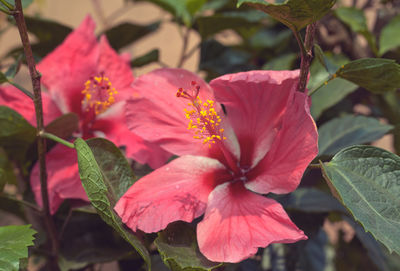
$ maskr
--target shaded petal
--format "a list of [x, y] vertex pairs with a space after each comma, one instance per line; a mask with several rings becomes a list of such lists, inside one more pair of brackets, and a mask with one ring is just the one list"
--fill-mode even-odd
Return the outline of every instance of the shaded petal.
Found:
[[246, 187], [251, 190], [264, 194], [271, 192], [280, 194], [283, 193], [288, 193], [296, 189], [299, 184], [305, 169], [312, 160], [318, 154], [318, 138], [317, 129], [309, 110], [308, 96], [304, 93], [296, 92], [292, 104], [289, 105], [289, 109], [285, 112], [279, 132], [278, 132], [270, 150], [265, 157], [248, 175], [250, 181], [246, 183]]
[[114, 49], [112, 49], [105, 35], [100, 37], [99, 48], [99, 57], [97, 67], [97, 74], [104, 72], [107, 77], [109, 78], [112, 85], [118, 92], [118, 93], [115, 97], [117, 101], [125, 100], [133, 95], [133, 89], [130, 87], [134, 79], [131, 69], [128, 62], [126, 60], [126, 56], [119, 56]]
[[225, 167], [216, 160], [204, 157], [194, 156], [183, 156], [174, 160], [168, 164], [143, 177], [130, 188], [121, 198], [116, 204], [115, 210], [119, 215], [124, 223], [134, 231], [138, 229], [148, 233], [155, 232], [165, 228], [171, 222], [179, 220], [190, 222], [204, 213], [208, 196], [213, 189], [222, 179], [226, 178], [226, 172]]
[[208, 147], [204, 145], [197, 139], [193, 138], [194, 133], [187, 129], [188, 121], [185, 117], [184, 108], [188, 108], [188, 100], [176, 97], [177, 90], [181, 87], [187, 89], [191, 88], [191, 82], [196, 81], [201, 87], [199, 96], [202, 100], [213, 99], [211, 91], [208, 85], [200, 78], [188, 71], [181, 69], [159, 69], [137, 78], [132, 85], [135, 91], [137, 91], [141, 97], [128, 100], [126, 107], [126, 111], [127, 121], [129, 129], [146, 140], [159, 145], [166, 150], [176, 155], [195, 154], [203, 154], [208, 152]]
[[99, 115], [95, 122], [93, 124], [92, 129], [96, 134], [96, 131], [100, 131], [104, 134], [106, 138], [114, 142], [118, 146], [126, 146], [126, 156], [131, 158], [142, 164], [148, 164], [153, 168], [157, 168], [163, 165], [171, 155], [157, 145], [146, 141], [129, 130], [127, 126], [124, 111], [124, 106], [125, 102], [120, 102], [113, 105], [105, 112]]
[[96, 71], [96, 65], [98, 57], [98, 49], [96, 37], [94, 34], [95, 23], [90, 16], [86, 16], [80, 26], [71, 33], [67, 37], [62, 44], [44, 58], [37, 66], [38, 70], [42, 73], [42, 81], [63, 113], [74, 112], [80, 115], [81, 111], [81, 101], [83, 96], [81, 92], [84, 88], [84, 84]]
[[[6, 86], [0, 88], [0, 105], [4, 105], [16, 111], [20, 114], [32, 125], [36, 127], [36, 118], [34, 105], [33, 101], [19, 90], [13, 86]], [[46, 125], [61, 115], [61, 113], [57, 106], [46, 92], [42, 92], [43, 114], [44, 120], [44, 124]]]
[[209, 197], [208, 203], [204, 218], [197, 226], [197, 235], [199, 247], [202, 254], [206, 256], [209, 260], [217, 262], [239, 262], [249, 257], [257, 252], [258, 247], [265, 247], [272, 243], [290, 243], [307, 239], [303, 232], [292, 222], [280, 204], [273, 200], [254, 193], [245, 189], [240, 181], [235, 183], [226, 183], [216, 187]]
[[[79, 199], [89, 201], [80, 180], [77, 161], [77, 156], [75, 150], [59, 144], [47, 153], [46, 157], [48, 190], [50, 209], [51, 214], [54, 214], [65, 199]], [[30, 178], [31, 188], [34, 193], [36, 201], [42, 208], [42, 201], [39, 171], [39, 163], [37, 162], [34, 166]]]
[[210, 86], [213, 88], [216, 99], [226, 107], [227, 115], [235, 132], [239, 142], [241, 150], [241, 166], [254, 167], [265, 155], [271, 147], [271, 143], [275, 136], [275, 129], [284, 113], [287, 108], [287, 104], [291, 99], [296, 89], [299, 73], [298, 71], [251, 71], [225, 75], [215, 79], [210, 82]]

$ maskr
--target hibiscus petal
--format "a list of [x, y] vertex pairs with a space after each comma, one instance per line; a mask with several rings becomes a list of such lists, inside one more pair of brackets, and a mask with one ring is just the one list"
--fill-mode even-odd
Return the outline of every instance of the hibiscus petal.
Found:
[[251, 71], [225, 75], [211, 81], [210, 85], [213, 89], [217, 101], [221, 103], [226, 107], [227, 115], [237, 136], [241, 149], [241, 166], [253, 167], [263, 158], [270, 148], [275, 135], [275, 129], [287, 107], [287, 103], [291, 98], [296, 89], [299, 73], [298, 71]]
[[117, 101], [125, 100], [127, 98], [133, 96], [133, 89], [130, 87], [134, 79], [131, 69], [128, 62], [126, 60], [126, 56], [119, 56], [114, 49], [112, 49], [105, 35], [100, 37], [99, 48], [99, 56], [97, 68], [99, 75], [102, 71], [109, 78], [112, 85], [118, 92], [118, 93], [115, 97]]
[[[46, 157], [48, 189], [50, 209], [51, 214], [54, 214], [65, 199], [80, 199], [85, 201], [89, 201], [81, 183], [78, 169], [77, 158], [75, 150], [59, 144], [47, 153]], [[41, 192], [39, 170], [39, 163], [36, 163], [31, 173], [30, 180], [32, 190], [34, 193], [36, 201], [41, 207], [43, 206]]]
[[81, 101], [83, 96], [81, 92], [84, 88], [84, 84], [96, 71], [96, 64], [98, 56], [98, 49], [96, 37], [94, 34], [95, 23], [90, 16], [86, 16], [80, 26], [71, 33], [67, 37], [62, 44], [44, 58], [37, 66], [42, 75], [42, 81], [56, 102], [63, 113], [70, 112], [81, 113]]
[[260, 193], [265, 194], [270, 192], [279, 194], [284, 193], [288, 193], [296, 189], [299, 184], [305, 169], [312, 160], [318, 154], [318, 138], [317, 129], [309, 110], [308, 96], [303, 93], [297, 92], [294, 97], [293, 101], [286, 112], [282, 120], [282, 126], [277, 134], [270, 150], [265, 157], [248, 175], [250, 181], [246, 183], [246, 187], [251, 190]]
[[190, 222], [204, 213], [208, 196], [216, 185], [227, 177], [225, 167], [216, 160], [204, 157], [196, 156], [183, 156], [176, 159], [164, 166], [143, 177], [130, 188], [121, 198], [116, 204], [115, 209], [126, 225], [134, 231], [138, 229], [148, 233], [155, 232], [165, 228], [171, 222], [179, 220]]
[[257, 252], [258, 247], [265, 247], [272, 243], [290, 243], [307, 239], [303, 232], [292, 222], [280, 204], [273, 200], [254, 193], [244, 188], [241, 182], [233, 183], [226, 183], [216, 187], [209, 197], [208, 203], [204, 218], [197, 226], [197, 235], [199, 247], [202, 254], [206, 256], [209, 260], [217, 262], [239, 262], [249, 257]]
[[114, 142], [118, 146], [126, 146], [126, 155], [131, 158], [142, 164], [148, 164], [153, 168], [157, 168], [163, 165], [171, 155], [157, 145], [146, 141], [129, 130], [127, 126], [124, 111], [124, 102], [120, 102], [113, 105], [106, 111], [98, 116], [98, 117], [93, 124], [92, 129], [94, 131], [100, 131], [104, 134], [106, 138]]
[[[36, 126], [36, 115], [33, 101], [19, 90], [12, 86], [6, 86], [0, 88], [0, 105], [4, 105], [16, 111], [24, 117], [31, 125]], [[43, 113], [44, 117], [44, 121], [45, 125], [46, 125], [61, 115], [61, 113], [57, 106], [46, 92], [42, 92]]]
[[191, 82], [196, 81], [200, 86], [200, 96], [202, 100], [213, 99], [211, 91], [208, 85], [200, 78], [188, 71], [181, 69], [159, 69], [137, 78], [132, 85], [134, 89], [138, 92], [141, 98], [131, 99], [127, 101], [126, 109], [127, 121], [129, 129], [146, 140], [159, 145], [166, 150], [176, 155], [195, 154], [203, 154], [208, 152], [207, 146], [202, 144], [200, 140], [193, 138], [193, 132], [187, 129], [188, 121], [185, 117], [184, 108], [189, 108], [187, 104], [188, 100], [176, 97], [177, 90], [181, 87], [185, 89], [191, 88]]

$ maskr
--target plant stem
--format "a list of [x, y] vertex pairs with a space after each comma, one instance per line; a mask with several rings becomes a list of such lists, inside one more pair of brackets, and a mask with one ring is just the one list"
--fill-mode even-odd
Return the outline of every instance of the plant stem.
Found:
[[181, 52], [181, 55], [179, 61], [177, 65], [177, 68], [181, 68], [183, 65], [186, 59], [186, 53], [188, 45], [190, 29], [188, 28], [186, 28], [186, 29], [182, 36], [183, 40], [183, 44]]
[[312, 50], [314, 42], [314, 38], [316, 27], [316, 22], [313, 23], [307, 26], [305, 39], [305, 43], [304, 44], [300, 36], [298, 32], [294, 31], [293, 31], [300, 48], [301, 52], [301, 53], [300, 76], [298, 86], [298, 91], [303, 92], [305, 91], [308, 79], [308, 75], [311, 63], [312, 58], [313, 58], [312, 54]]
[[[43, 109], [41, 93], [41, 87], [40, 80], [41, 76], [36, 69], [33, 55], [28, 36], [27, 29], [23, 14], [21, 0], [15, 0], [15, 8], [12, 12], [16, 22], [22, 43], [32, 83], [34, 97], [33, 102], [34, 102], [37, 124], [37, 131], [38, 135], [44, 131], [43, 113]], [[37, 139], [38, 156], [40, 172], [41, 194], [42, 192], [43, 211], [45, 223], [49, 236], [52, 255], [49, 264], [52, 270], [59, 270], [58, 263], [58, 255], [59, 245], [55, 225], [50, 213], [48, 192], [47, 185], [47, 176], [45, 156], [46, 150], [46, 143], [44, 138], [38, 136]]]
[[65, 140], [61, 138], [56, 136], [56, 135], [42, 131], [40, 133], [39, 131], [39, 136], [45, 138], [47, 138], [64, 145], [70, 148], [74, 148], [74, 144]]

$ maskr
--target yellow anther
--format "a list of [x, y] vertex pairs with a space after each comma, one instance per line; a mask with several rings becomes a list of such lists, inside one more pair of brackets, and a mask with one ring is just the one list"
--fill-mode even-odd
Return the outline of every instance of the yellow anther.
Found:
[[114, 96], [119, 93], [113, 88], [109, 78], [105, 77], [103, 73], [98, 76], [93, 77], [89, 80], [84, 83], [85, 88], [82, 92], [84, 95], [84, 99], [82, 103], [84, 107], [87, 111], [93, 108], [96, 115], [101, 113], [107, 110], [116, 100]]

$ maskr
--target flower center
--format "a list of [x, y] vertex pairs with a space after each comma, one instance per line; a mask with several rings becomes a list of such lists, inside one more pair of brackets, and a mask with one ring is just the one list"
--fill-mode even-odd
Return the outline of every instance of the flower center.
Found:
[[113, 88], [111, 83], [108, 77], [107, 78], [102, 71], [99, 76], [95, 76], [91, 78], [85, 82], [85, 89], [81, 92], [84, 94], [84, 98], [82, 102], [83, 108], [87, 111], [94, 108], [94, 113], [97, 115], [107, 110], [115, 101], [115, 95], [119, 93]]
[[200, 87], [196, 82], [192, 81], [191, 83], [192, 87], [191, 91], [187, 91], [182, 88], [180, 88], [176, 94], [177, 98], [178, 97], [184, 98], [189, 100], [188, 106], [190, 106], [190, 109], [185, 108], [184, 110], [186, 115], [186, 117], [189, 121], [187, 129], [190, 130], [194, 130], [194, 134], [193, 138], [202, 140], [203, 144], [208, 144], [210, 148], [212, 144], [218, 141], [224, 140], [227, 138], [223, 136], [224, 129], [220, 128], [221, 118], [215, 109], [214, 105], [214, 101], [210, 100], [206, 100], [204, 103], [198, 96]]

